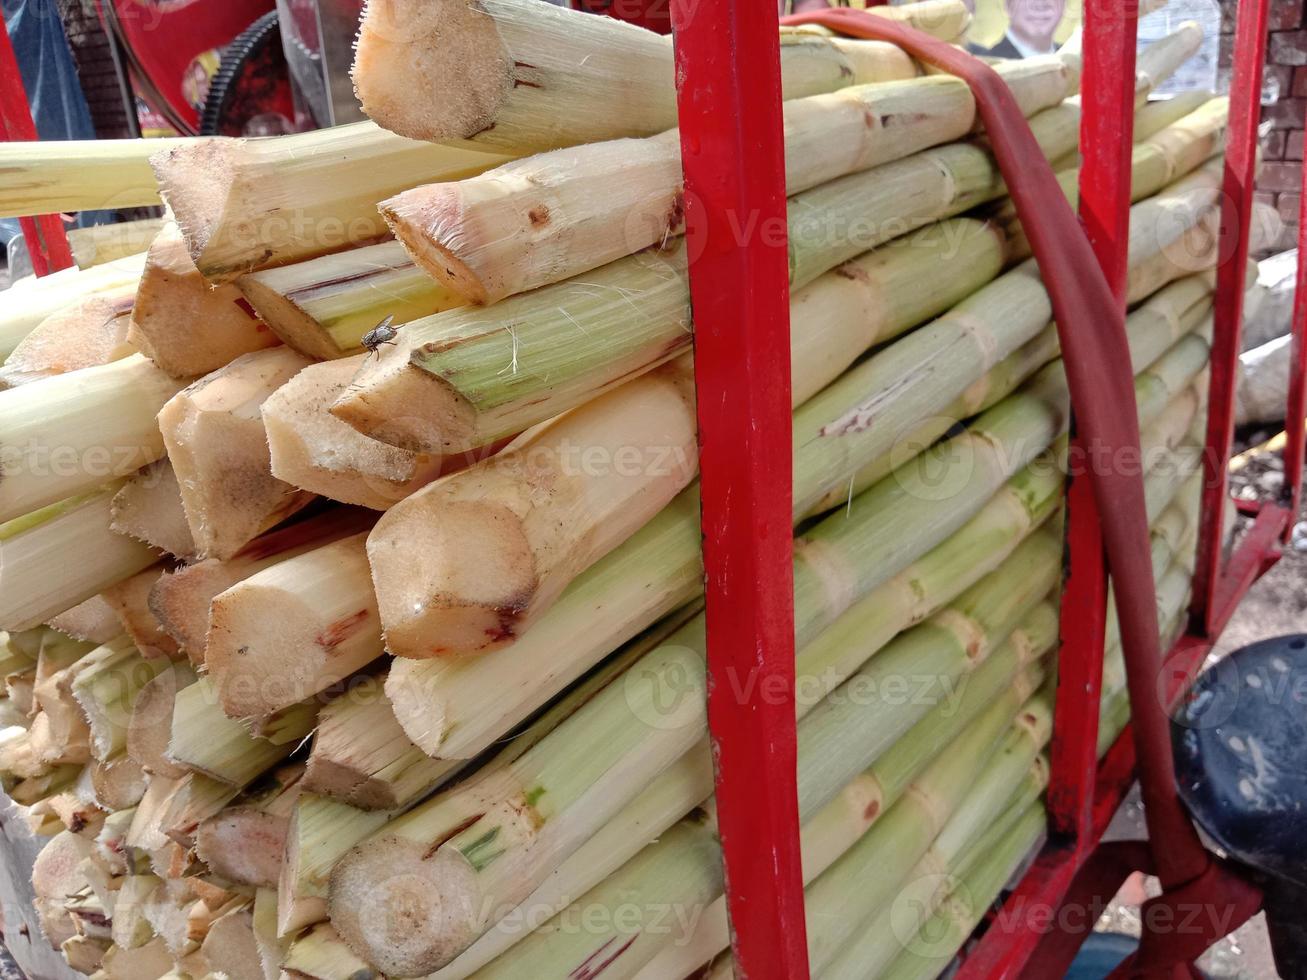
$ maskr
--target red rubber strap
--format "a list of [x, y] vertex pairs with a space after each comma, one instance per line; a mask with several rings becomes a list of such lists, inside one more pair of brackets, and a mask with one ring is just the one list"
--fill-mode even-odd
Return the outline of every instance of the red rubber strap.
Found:
[[1114, 298], [1090, 244], [1006, 83], [989, 66], [957, 47], [888, 18], [844, 8], [793, 15], [782, 19], [786, 25], [818, 24], [849, 36], [891, 42], [922, 62], [959, 77], [971, 88], [995, 158], [1033, 251], [1054, 312], [1077, 429], [1088, 451], [1086, 464], [1103, 525], [1104, 546], [1111, 575], [1128, 675], [1139, 768], [1151, 839], [1167, 842], [1156, 858], [1163, 885], [1174, 886], [1203, 874], [1210, 860], [1175, 793], [1168, 720], [1155, 692], [1161, 657], [1143, 482], [1138, 466], [1113, 464], [1139, 459], [1140, 447], [1138, 416], [1123, 308]]

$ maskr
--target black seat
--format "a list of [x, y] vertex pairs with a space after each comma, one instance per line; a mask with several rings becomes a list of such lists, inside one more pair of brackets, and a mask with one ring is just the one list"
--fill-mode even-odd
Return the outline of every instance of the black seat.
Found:
[[1196, 822], [1232, 860], [1250, 868], [1265, 893], [1265, 904], [1277, 964], [1282, 978], [1307, 978], [1307, 633], [1269, 639], [1239, 649], [1200, 674], [1171, 723], [1179, 792]]

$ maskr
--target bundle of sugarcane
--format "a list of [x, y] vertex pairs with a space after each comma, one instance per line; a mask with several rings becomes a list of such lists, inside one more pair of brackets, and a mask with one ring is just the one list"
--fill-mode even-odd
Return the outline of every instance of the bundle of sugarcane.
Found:
[[[625, 951], [606, 971], [674, 976], [702, 966], [726, 945], [704, 700], [695, 417], [670, 45], [641, 31], [516, 0], [444, 0], [421, 11], [372, 3], [359, 47], [358, 86], [383, 121], [418, 137], [469, 137], [492, 152], [415, 142], [368, 124], [283, 139], [178, 141], [152, 162], [170, 212], [145, 255], [68, 276], [62, 297], [37, 284], [12, 319], [0, 509], [5, 681], [0, 773], [36, 831], [54, 836], [34, 875], [42, 929], [77, 969], [121, 976], [522, 975], [569, 973], [615, 938]], [[813, 962], [831, 970], [914, 868], [972, 869], [977, 852], [1024, 840], [1041, 782], [1057, 577], [1066, 396], [1047, 297], [1033, 263], [1020, 264], [1020, 227], [961, 216], [984, 203], [1001, 213], [1004, 190], [963, 85], [929, 76], [894, 47], [802, 30], [784, 34], [797, 523], [812, 515], [795, 549], [804, 874], [817, 911], [873, 860], [892, 872], [813, 937]], [[1184, 100], [1140, 110], [1129, 325], [1146, 446], [1175, 455], [1194, 420], [1212, 281], [1173, 249], [1209, 232], [1224, 106]], [[999, 67], [1050, 159], [1074, 152], [1076, 60], [1052, 57]], [[703, 929], [606, 933], [590, 947], [546, 923], [624, 894], [708, 911]], [[1189, 520], [1170, 503], [1182, 476], [1149, 477], [1157, 556], [1181, 542]], [[953, 39], [967, 17], [957, 0], [933, 0], [883, 11]], [[1142, 55], [1140, 96], [1191, 53], [1198, 37], [1187, 27]], [[143, 181], [136, 146], [87, 168], [96, 186]], [[621, 67], [627, 107], [606, 113], [579, 82]], [[424, 122], [423, 93], [393, 87], [402, 65], [420, 64], [446, 104]], [[616, 160], [629, 179], [606, 201], [583, 188]], [[891, 692], [905, 674], [937, 679], [925, 698], [903, 704]], [[447, 56], [458, 53], [465, 82], [451, 91]], [[1119, 717], [1119, 685], [1111, 683], [1103, 716]], [[567, 68], [568, 50], [604, 47]]]

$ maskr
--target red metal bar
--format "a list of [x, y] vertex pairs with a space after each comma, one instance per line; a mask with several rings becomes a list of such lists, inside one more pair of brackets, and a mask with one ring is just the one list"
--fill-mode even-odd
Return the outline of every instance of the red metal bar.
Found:
[[1214, 336], [1211, 354], [1210, 387], [1204, 467], [1205, 475], [1190, 629], [1209, 636], [1214, 633], [1223, 556], [1224, 505], [1227, 492], [1228, 465], [1234, 429], [1234, 407], [1251, 211], [1253, 206], [1261, 90], [1267, 38], [1269, 0], [1241, 0], [1237, 8], [1234, 66], [1232, 76], [1221, 214], [1221, 240], [1224, 251], [1219, 260], [1214, 307]]
[[[777, 7], [738, 0], [676, 0], [672, 5], [692, 303], [695, 325], [709, 682], [708, 717], [715, 746], [717, 807], [738, 976], [804, 980], [808, 975], [797, 805], [791, 502], [792, 472], [786, 211]], [[780, 236], [737, 236], [735, 228], [781, 229]]]
[[[6, 26], [0, 33], [0, 141], [33, 141], [39, 138], [30, 110], [21, 74]], [[19, 219], [34, 271], [38, 277], [73, 265], [73, 259], [61, 219], [56, 215], [42, 215], [35, 217], [23, 217]]]
[[[1080, 847], [1091, 846], [1095, 769], [1106, 616], [1107, 574], [1100, 517], [1091, 482], [1071, 473], [1067, 492], [1066, 571], [1060, 608], [1060, 643], [1048, 803], [1051, 833], [1072, 838]], [[1130, 188], [1137, 21], [1137, 5], [1127, 1], [1122, 10], [1104, 11], [1098, 3], [1086, 6], [1083, 39], [1081, 152], [1079, 216], [1119, 309], [1124, 313], [1128, 260]], [[1078, 437], [1073, 441], [1071, 460], [1085, 458], [1085, 447]]]
[[1305, 426], [1304, 419], [1307, 414], [1307, 171], [1304, 171], [1299, 214], [1298, 261], [1290, 359], [1289, 384], [1286, 415], [1286, 437], [1283, 497], [1290, 515], [1284, 533], [1286, 544], [1300, 510], [1303, 478]]

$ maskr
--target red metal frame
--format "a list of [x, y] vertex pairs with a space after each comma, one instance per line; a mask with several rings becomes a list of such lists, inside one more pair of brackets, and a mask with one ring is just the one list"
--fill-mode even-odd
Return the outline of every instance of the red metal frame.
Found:
[[[785, 240], [739, 240], [731, 228], [785, 227], [786, 206], [777, 9], [741, 0], [674, 0], [678, 101], [695, 340], [695, 368], [698, 399], [709, 682], [708, 715], [715, 748], [718, 821], [726, 869], [735, 961], [742, 977], [803, 980], [808, 976], [797, 802], [792, 549], [792, 485], [788, 257]], [[734, 693], [740, 690], [776, 690], [777, 679], [786, 696], [743, 700]]]
[[1209, 637], [1219, 629], [1217, 618], [1226, 585], [1222, 582], [1225, 502], [1227, 495], [1228, 460], [1234, 433], [1234, 407], [1250, 227], [1256, 169], [1263, 70], [1267, 40], [1269, 5], [1267, 0], [1245, 0], [1238, 5], [1235, 40], [1236, 57], [1231, 81], [1229, 134], [1227, 139], [1221, 213], [1222, 245], [1231, 247], [1218, 264], [1205, 458], [1205, 480], [1191, 614], [1193, 632]]
[[[20, 70], [6, 26], [0, 33], [0, 141], [33, 141], [39, 138], [31, 113]], [[35, 275], [40, 276], [72, 266], [73, 259], [61, 218], [57, 214], [19, 218]]]

